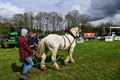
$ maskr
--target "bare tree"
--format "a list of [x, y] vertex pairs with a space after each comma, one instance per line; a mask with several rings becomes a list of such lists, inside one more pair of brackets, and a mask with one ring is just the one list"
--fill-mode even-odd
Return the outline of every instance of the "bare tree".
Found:
[[89, 19], [89, 16], [84, 14], [80, 14], [78, 10], [74, 10], [70, 12], [68, 12], [68, 13], [65, 17], [68, 21], [68, 27], [81, 26], [81, 23], [83, 25], [87, 23]]
[[25, 25], [28, 29], [28, 13], [27, 12], [23, 14], [23, 16], [24, 18], [23, 17]]
[[35, 26], [37, 23], [37, 27], [35, 28], [39, 29], [42, 29], [42, 25], [41, 21], [42, 23], [42, 18], [43, 14], [44, 13], [40, 12], [35, 16], [35, 24], [34, 22]]
[[13, 23], [14, 21], [14, 26], [25, 26], [24, 18], [23, 14], [15, 14], [12, 19]]
[[38, 24], [38, 29], [42, 30], [44, 33], [46, 29], [46, 18], [45, 18], [47, 15], [47, 13], [43, 12], [39, 12], [35, 17], [36, 21], [40, 24]]
[[36, 21], [38, 21], [40, 29], [44, 32], [45, 31], [55, 31], [59, 30], [59, 26], [61, 26], [62, 20], [63, 20], [61, 16], [59, 15], [57, 14], [59, 13], [53, 12], [51, 13], [41, 12], [39, 13], [35, 16]]
[[2, 23], [2, 16], [0, 16], [0, 23]]
[[25, 26], [28, 28], [33, 28], [34, 17], [32, 12], [28, 12], [24, 13], [24, 18]]
[[51, 15], [51, 21], [53, 29], [53, 31], [56, 31], [60, 29], [61, 24], [63, 20], [63, 19], [58, 13], [54, 12], [53, 12], [49, 14]]

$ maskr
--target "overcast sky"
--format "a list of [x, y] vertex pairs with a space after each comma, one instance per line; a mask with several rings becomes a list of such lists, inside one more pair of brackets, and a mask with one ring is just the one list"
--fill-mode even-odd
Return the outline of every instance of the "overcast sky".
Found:
[[30, 11], [34, 13], [35, 14], [40, 11], [51, 12], [53, 12], [54, 11], [59, 13], [63, 15], [64, 16], [68, 12], [74, 10], [80, 10], [78, 11], [82, 14], [86, 14], [90, 16], [92, 21], [94, 21], [91, 23], [97, 23], [104, 22], [110, 20], [116, 22], [120, 22], [120, 0], [0, 0], [0, 16], [6, 17], [10, 17], [14, 14], [19, 13], [23, 13], [27, 11]]

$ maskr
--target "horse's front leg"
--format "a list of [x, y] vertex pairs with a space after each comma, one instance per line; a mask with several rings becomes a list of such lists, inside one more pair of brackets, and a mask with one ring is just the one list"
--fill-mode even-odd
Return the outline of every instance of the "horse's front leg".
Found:
[[74, 60], [72, 55], [74, 50], [74, 47], [71, 47], [68, 52], [69, 54], [64, 61], [64, 64], [67, 64], [68, 62], [75, 63], [75, 60]]
[[41, 61], [40, 66], [42, 70], [43, 70], [47, 69], [45, 63], [46, 58], [46, 54], [44, 52], [41, 57]]
[[72, 54], [73, 55], [74, 48], [72, 48], [73, 49], [70, 49], [69, 53], [70, 57], [70, 60], [68, 60], [72, 63], [75, 63], [75, 59], [74, 61]]
[[60, 68], [56, 61], [57, 49], [53, 49], [52, 52], [52, 57], [51, 57], [53, 65], [55, 68], [55, 69], [59, 71], [60, 69]]

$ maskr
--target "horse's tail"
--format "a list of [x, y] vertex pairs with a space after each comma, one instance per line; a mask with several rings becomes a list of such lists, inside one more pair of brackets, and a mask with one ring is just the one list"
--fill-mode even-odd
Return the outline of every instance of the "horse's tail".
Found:
[[42, 54], [45, 53], [45, 39], [43, 39], [38, 43], [37, 56], [37, 57], [41, 58]]

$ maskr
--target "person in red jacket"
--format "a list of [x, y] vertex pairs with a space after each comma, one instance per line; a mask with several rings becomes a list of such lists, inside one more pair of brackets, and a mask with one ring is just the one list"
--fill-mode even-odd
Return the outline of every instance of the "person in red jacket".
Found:
[[31, 57], [32, 55], [32, 51], [27, 43], [26, 37], [27, 37], [28, 30], [24, 29], [22, 29], [21, 32], [21, 37], [20, 35], [18, 43], [19, 45], [19, 53], [20, 57], [23, 61], [23, 70], [20, 78], [24, 79], [25, 80], [29, 80], [26, 75], [30, 69], [33, 65], [33, 62]]

